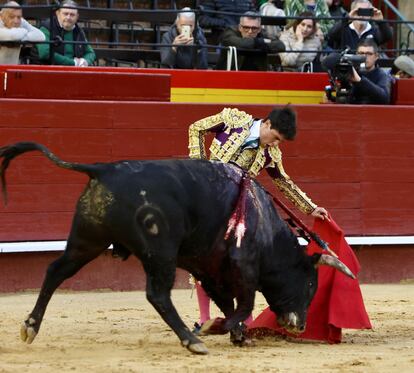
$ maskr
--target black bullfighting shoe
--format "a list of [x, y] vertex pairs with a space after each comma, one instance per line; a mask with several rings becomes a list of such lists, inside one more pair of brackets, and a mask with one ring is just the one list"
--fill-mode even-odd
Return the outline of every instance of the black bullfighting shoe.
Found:
[[200, 334], [200, 330], [201, 330], [203, 324], [201, 324], [201, 325], [196, 322], [195, 321], [194, 326], [193, 331], [192, 329], [193, 334], [198, 335]]

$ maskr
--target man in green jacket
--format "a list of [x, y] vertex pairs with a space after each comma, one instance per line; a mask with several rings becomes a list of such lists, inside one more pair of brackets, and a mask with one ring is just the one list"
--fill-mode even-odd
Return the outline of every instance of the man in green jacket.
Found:
[[[53, 40], [62, 40], [56, 47], [49, 44], [37, 44], [37, 50], [39, 59], [41, 63], [51, 63], [57, 65], [63, 65], [85, 67], [93, 64], [96, 58], [96, 56], [91, 46], [88, 44], [84, 33], [77, 23], [79, 16], [77, 7], [79, 6], [73, 0], [64, 0], [53, 18], [52, 23], [48, 20], [42, 24], [40, 30], [46, 35], [46, 41]], [[52, 48], [53, 54], [52, 59], [50, 59], [50, 51]], [[67, 43], [74, 41], [80, 42], [79, 44]]]

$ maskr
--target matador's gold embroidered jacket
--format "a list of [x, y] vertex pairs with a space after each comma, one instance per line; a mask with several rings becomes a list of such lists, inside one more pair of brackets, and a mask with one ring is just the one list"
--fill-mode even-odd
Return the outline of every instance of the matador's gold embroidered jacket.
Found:
[[271, 177], [273, 182], [281, 192], [303, 212], [310, 215], [317, 206], [297, 187], [285, 172], [282, 163], [282, 154], [278, 146], [264, 146], [260, 145], [258, 149], [242, 149], [243, 142], [249, 137], [250, 131], [254, 118], [250, 115], [237, 109], [225, 108], [223, 111], [217, 114], [200, 120], [189, 126], [189, 144], [190, 158], [199, 158], [206, 159], [205, 141], [204, 137], [207, 132], [214, 132], [216, 135], [212, 142], [210, 149], [211, 154], [210, 159], [214, 160], [218, 160], [225, 163], [231, 162], [236, 164], [249, 172], [252, 177], [256, 177], [264, 167]]

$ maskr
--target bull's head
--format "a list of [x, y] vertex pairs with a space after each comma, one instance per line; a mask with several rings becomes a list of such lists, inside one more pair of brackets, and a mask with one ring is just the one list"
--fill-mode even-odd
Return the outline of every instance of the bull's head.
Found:
[[269, 272], [262, 283], [262, 292], [266, 299], [271, 309], [277, 316], [278, 323], [289, 331], [296, 334], [304, 332], [306, 325], [307, 310], [316, 292], [318, 285], [318, 278], [317, 267], [320, 265], [329, 265], [339, 270], [351, 278], [355, 278], [351, 271], [338, 259], [329, 255], [313, 254], [312, 256], [304, 255], [293, 266], [287, 266], [285, 270], [274, 272]]

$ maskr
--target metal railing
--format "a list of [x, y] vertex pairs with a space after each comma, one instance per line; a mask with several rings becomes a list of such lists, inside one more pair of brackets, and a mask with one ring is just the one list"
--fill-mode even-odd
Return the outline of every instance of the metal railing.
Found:
[[[128, 22], [146, 22], [159, 25], [161, 24], [168, 25], [172, 24], [180, 10], [174, 9], [161, 10], [145, 9], [125, 9], [103, 8], [78, 7], [80, 14], [80, 21], [86, 22], [103, 21], [110, 24]], [[398, 48], [393, 48], [382, 50], [396, 56], [401, 53], [410, 53], [414, 52], [409, 46], [409, 39], [414, 29], [414, 22], [406, 20], [388, 0], [383, 0], [396, 15], [399, 19], [387, 19], [383, 21], [401, 27], [404, 25], [410, 30], [405, 43], [399, 44]], [[130, 49], [151, 49], [155, 50], [162, 46], [157, 39], [151, 43], [138, 43], [133, 41], [129, 43], [122, 43], [117, 40], [110, 39], [108, 42], [98, 42], [90, 41], [90, 44], [100, 47], [104, 46], [109, 48], [120, 47], [126, 47]], [[52, 17], [58, 5], [31, 6], [23, 6], [23, 13], [25, 18], [38, 20]], [[299, 17], [268, 17], [262, 17], [262, 24], [267, 25], [282, 25], [286, 23], [286, 19], [302, 19]], [[216, 51], [224, 47], [213, 45], [207, 45], [203, 46]], [[202, 13], [199, 9], [194, 11], [198, 17]], [[327, 19], [334, 19], [338, 21], [343, 18], [325, 17]], [[225, 12], [227, 14], [241, 16], [237, 13]], [[287, 53], [294, 53], [298, 51], [287, 51]], [[320, 53], [328, 52], [323, 49]], [[108, 7], [112, 1], [108, 0]], [[126, 50], [122, 54], [127, 55]], [[211, 11], [207, 13], [218, 13]], [[142, 57], [146, 53], [141, 53]], [[51, 44], [56, 43], [53, 40]], [[106, 51], [106, 55], [110, 54]]]

